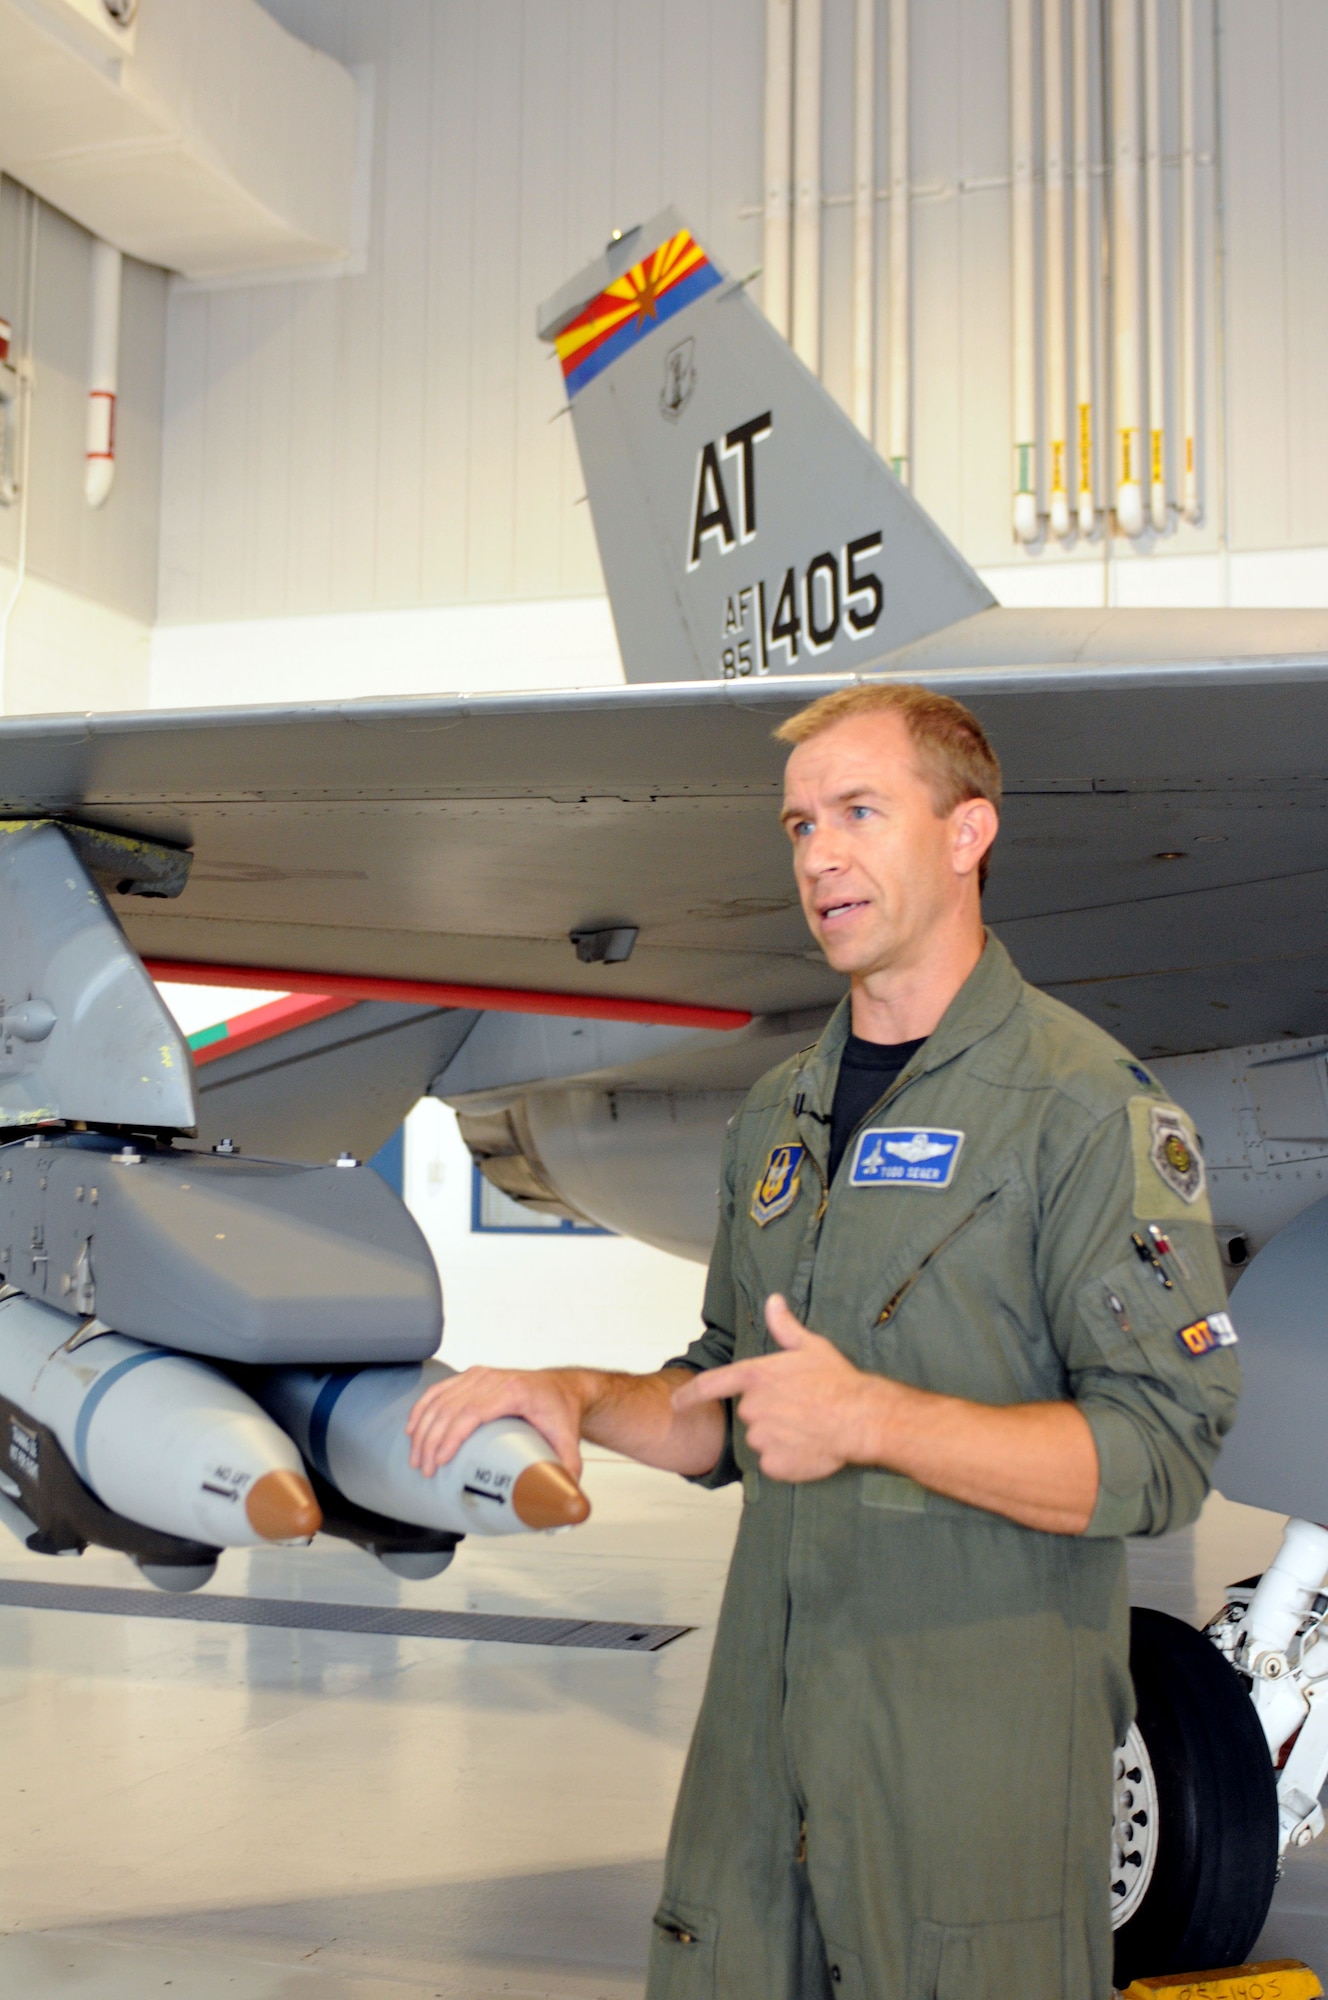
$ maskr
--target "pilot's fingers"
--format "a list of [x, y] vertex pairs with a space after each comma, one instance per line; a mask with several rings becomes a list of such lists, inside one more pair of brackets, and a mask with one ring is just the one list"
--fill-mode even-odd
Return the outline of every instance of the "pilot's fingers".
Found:
[[709, 1403], [727, 1400], [740, 1394], [754, 1382], [753, 1370], [760, 1368], [760, 1360], [735, 1363], [715, 1369], [700, 1371], [672, 1393], [671, 1402], [675, 1411], [682, 1413]]
[[410, 1465], [430, 1478], [440, 1466], [450, 1461], [465, 1442], [487, 1419], [482, 1411], [471, 1408], [452, 1409], [442, 1408], [429, 1413], [413, 1437], [410, 1455]]
[[482, 1423], [511, 1412], [516, 1393], [516, 1378], [503, 1371], [476, 1368], [432, 1385], [419, 1397], [408, 1418], [406, 1430], [412, 1440], [411, 1465], [430, 1472], [454, 1455], [456, 1449]]
[[567, 1393], [543, 1373], [476, 1369], [433, 1388], [416, 1404], [408, 1426], [412, 1436], [410, 1463], [427, 1477], [452, 1459], [469, 1437], [482, 1425], [505, 1418], [520, 1417], [539, 1430], [574, 1478], [580, 1478], [579, 1415]]
[[471, 1397], [495, 1371], [482, 1368], [474, 1368], [433, 1383], [420, 1395], [412, 1409], [406, 1425], [407, 1434], [413, 1436], [428, 1414], [440, 1406], [447, 1406]]
[[781, 1294], [770, 1294], [765, 1303], [765, 1317], [767, 1328], [773, 1338], [782, 1349], [794, 1349], [804, 1346], [811, 1337], [809, 1329], [798, 1320]]

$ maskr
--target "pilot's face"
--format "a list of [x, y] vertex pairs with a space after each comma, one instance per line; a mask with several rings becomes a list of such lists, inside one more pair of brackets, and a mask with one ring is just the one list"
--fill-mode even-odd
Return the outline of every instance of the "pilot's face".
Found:
[[857, 977], [919, 963], [936, 928], [973, 895], [975, 862], [968, 859], [961, 829], [963, 806], [947, 817], [937, 815], [930, 787], [919, 770], [907, 726], [898, 714], [883, 712], [847, 718], [794, 748], [786, 768], [783, 821], [793, 846], [795, 876], [808, 926], [834, 970]]

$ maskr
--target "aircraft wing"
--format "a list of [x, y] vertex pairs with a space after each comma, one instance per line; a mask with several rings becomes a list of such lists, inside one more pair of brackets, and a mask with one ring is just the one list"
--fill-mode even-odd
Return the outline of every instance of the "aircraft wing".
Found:
[[[840, 991], [802, 926], [777, 813], [782, 756], [770, 733], [784, 715], [842, 682], [821, 675], [763, 682], [660, 684], [584, 692], [370, 701], [288, 708], [9, 719], [0, 724], [0, 793], [9, 814], [50, 814], [175, 843], [194, 853], [189, 883], [177, 901], [116, 900], [132, 942], [146, 958], [278, 975], [362, 975], [493, 988], [526, 1008], [559, 995], [591, 1012], [606, 1000], [649, 1020], [652, 1002], [765, 1014], [823, 1005]], [[1328, 658], [1120, 668], [1092, 666], [930, 672], [925, 679], [971, 704], [989, 731], [1005, 769], [1006, 803], [987, 914], [1028, 978], [1079, 1007], [1147, 1055], [1316, 1033], [1328, 1023]], [[627, 962], [581, 964], [568, 934], [620, 925], [640, 933]]]

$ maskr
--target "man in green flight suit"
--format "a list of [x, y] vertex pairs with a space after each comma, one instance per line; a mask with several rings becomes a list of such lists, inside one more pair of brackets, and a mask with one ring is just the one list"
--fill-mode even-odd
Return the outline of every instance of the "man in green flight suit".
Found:
[[999, 769], [978, 723], [960, 704], [921, 688], [881, 685], [832, 693], [790, 720], [784, 818], [808, 926], [850, 989], [814, 1048], [762, 1078], [729, 1128], [701, 1338], [656, 1375], [475, 1369], [426, 1393], [412, 1414], [413, 1460], [431, 1472], [477, 1424], [504, 1413], [528, 1417], [577, 1472], [582, 1437], [715, 1485], [742, 1478], [742, 1517], [700, 1717], [683, 1780], [652, 1943], [649, 2000], [1105, 2000], [1111, 1989], [1109, 1873], [1112, 1753], [1131, 1717], [1123, 1536], [1173, 1530], [1196, 1516], [1240, 1386], [1196, 1134], [1145, 1068], [1093, 1024], [1026, 985], [982, 922], [979, 894], [998, 820]]

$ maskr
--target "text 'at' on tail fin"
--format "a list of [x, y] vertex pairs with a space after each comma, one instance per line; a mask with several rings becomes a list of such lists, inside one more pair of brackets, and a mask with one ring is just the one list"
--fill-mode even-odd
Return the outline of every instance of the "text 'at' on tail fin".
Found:
[[727, 280], [674, 210], [622, 236], [539, 311], [538, 333], [557, 345], [626, 675], [630, 681], [664, 681], [783, 673], [854, 672], [899, 647], [992, 605], [984, 585], [748, 297], [744, 283]]

